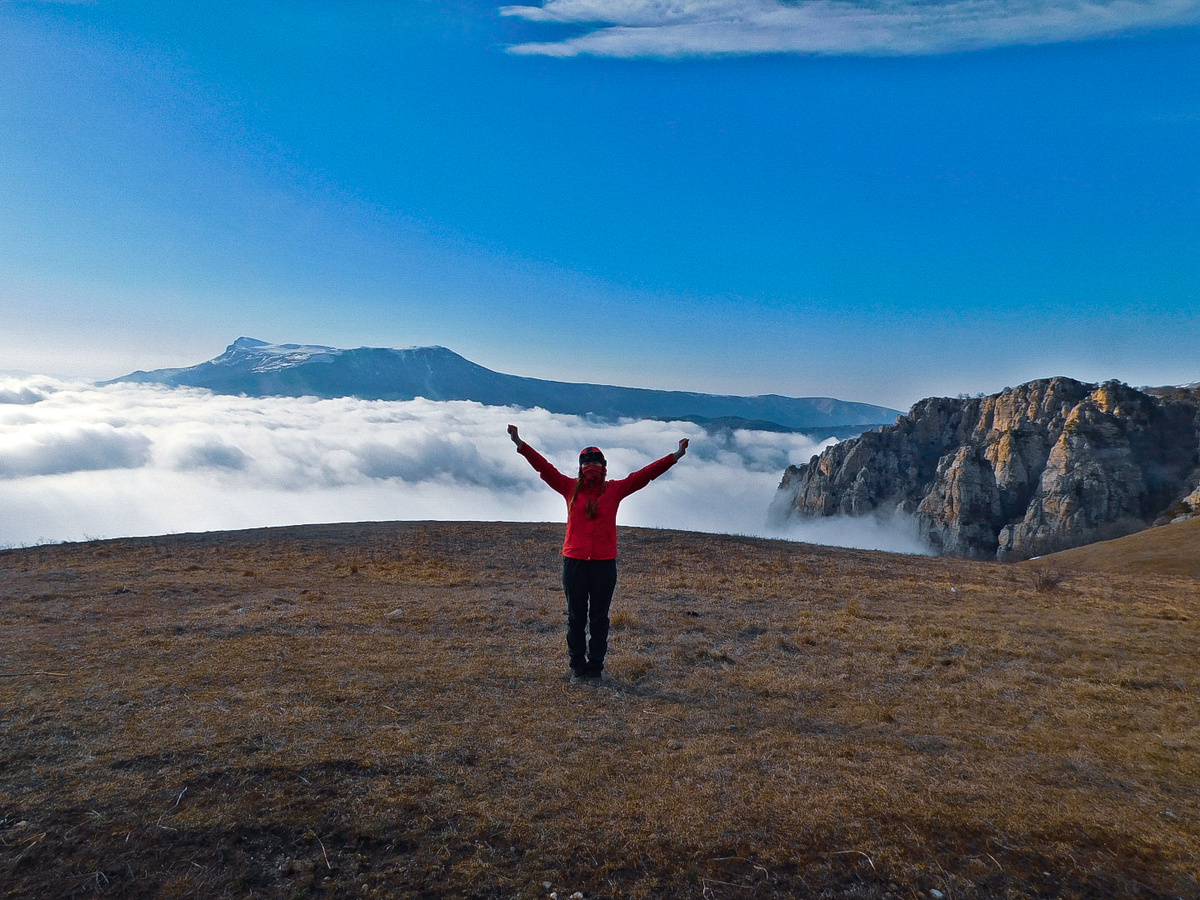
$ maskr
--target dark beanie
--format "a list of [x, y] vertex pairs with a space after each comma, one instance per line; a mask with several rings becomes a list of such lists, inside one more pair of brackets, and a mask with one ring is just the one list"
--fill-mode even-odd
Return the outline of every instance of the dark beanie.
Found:
[[580, 452], [579, 463], [581, 467], [585, 465], [598, 463], [602, 465], [606, 466], [606, 461], [603, 454], [598, 447], [586, 447]]

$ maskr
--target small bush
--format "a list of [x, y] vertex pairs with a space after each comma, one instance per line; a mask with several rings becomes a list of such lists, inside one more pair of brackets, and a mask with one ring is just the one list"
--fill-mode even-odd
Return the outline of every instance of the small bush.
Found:
[[1057, 590], [1064, 585], [1067, 575], [1062, 571], [1050, 566], [1042, 566], [1033, 570], [1033, 581], [1034, 589], [1040, 593], [1049, 593]]

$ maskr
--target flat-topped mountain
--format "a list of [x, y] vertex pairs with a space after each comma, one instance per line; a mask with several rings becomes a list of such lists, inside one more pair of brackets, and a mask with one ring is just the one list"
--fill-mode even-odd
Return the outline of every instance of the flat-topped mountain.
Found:
[[1200, 513], [1200, 391], [1193, 387], [1141, 391], [1112, 380], [1097, 386], [1062, 377], [1035, 381], [985, 398], [926, 398], [893, 424], [829, 448], [807, 464], [786, 469], [772, 508], [778, 518], [868, 514], [895, 510], [915, 516], [921, 533], [936, 553], [977, 558], [1020, 559], [1131, 533], [1158, 522]]
[[821, 397], [795, 398], [773, 395], [747, 397], [551, 381], [504, 374], [484, 368], [443, 347], [340, 349], [314, 345], [272, 344], [242, 336], [216, 358], [191, 367], [138, 372], [113, 380], [208, 388], [216, 393], [255, 396], [281, 396], [352, 397], [382, 400], [470, 400], [489, 405], [536, 407], [563, 414], [679, 420], [768, 429], [859, 429], [894, 421], [900, 412], [891, 408]]

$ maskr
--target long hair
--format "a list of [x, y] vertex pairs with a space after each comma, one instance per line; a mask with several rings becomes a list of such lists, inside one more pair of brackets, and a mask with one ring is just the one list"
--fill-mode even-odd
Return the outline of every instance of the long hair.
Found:
[[[601, 480], [599, 489], [594, 497], [590, 497], [586, 502], [585, 510], [585, 514], [588, 519], [594, 519], [597, 514], [597, 503], [599, 498], [604, 492], [606, 488], [606, 481]], [[576, 477], [574, 490], [570, 498], [568, 505], [568, 509], [572, 507], [583, 486], [583, 479], [581, 475]]]

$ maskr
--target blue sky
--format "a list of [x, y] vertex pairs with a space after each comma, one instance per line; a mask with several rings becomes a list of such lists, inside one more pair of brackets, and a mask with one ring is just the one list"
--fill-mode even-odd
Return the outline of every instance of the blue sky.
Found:
[[479, 0], [336, 0], [175, 2], [0, 0], [0, 369], [100, 378], [212, 358], [237, 336], [350, 347], [442, 344], [492, 369], [537, 377], [740, 394], [829, 395], [905, 408], [925, 395], [988, 392], [1048, 374], [1156, 385], [1200, 378], [1200, 0], [1137, 2], [870, 0], [565, 0], [507, 5]]

